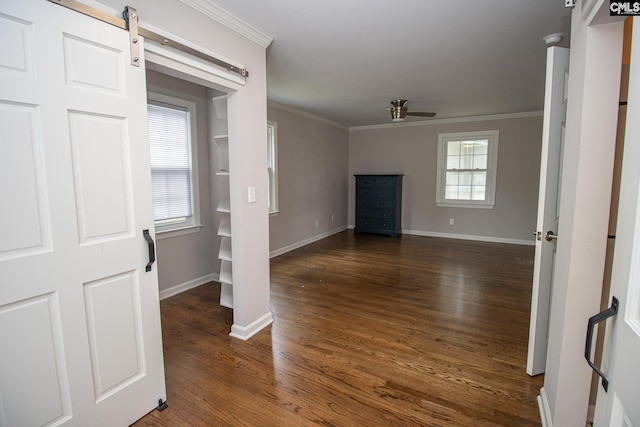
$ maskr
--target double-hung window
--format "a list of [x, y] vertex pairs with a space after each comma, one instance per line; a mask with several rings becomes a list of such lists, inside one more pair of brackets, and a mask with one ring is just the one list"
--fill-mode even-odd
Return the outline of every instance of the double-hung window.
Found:
[[437, 207], [460, 207], [493, 208], [495, 204], [496, 170], [497, 165], [498, 131], [487, 131], [439, 134], [438, 156]]
[[278, 195], [277, 162], [277, 123], [273, 122], [268, 122], [267, 127], [267, 150], [268, 156], [267, 160], [268, 180], [268, 210], [269, 214], [278, 214]]
[[154, 222], [159, 232], [191, 227], [199, 225], [196, 171], [195, 167], [195, 127], [196, 107], [194, 102], [152, 93], [148, 93], [148, 118]]

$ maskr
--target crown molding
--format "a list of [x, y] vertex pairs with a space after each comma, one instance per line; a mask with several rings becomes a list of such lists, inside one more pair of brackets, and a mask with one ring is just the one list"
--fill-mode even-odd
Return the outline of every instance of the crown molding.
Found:
[[214, 20], [266, 49], [272, 43], [273, 39], [267, 35], [218, 6], [209, 0], [179, 0], [184, 4]]
[[390, 123], [377, 125], [354, 126], [349, 128], [350, 131], [355, 131], [379, 129], [405, 127], [427, 126], [445, 124], [500, 120], [517, 119], [535, 117], [540, 117], [543, 115], [543, 111], [531, 111], [533, 112], [512, 113], [489, 115], [436, 119], [411, 122]]
[[266, 101], [268, 106], [275, 108], [313, 120], [319, 122], [323, 123], [345, 130], [351, 130], [348, 126], [325, 118], [303, 110], [297, 108], [282, 104], [280, 104], [270, 100]]

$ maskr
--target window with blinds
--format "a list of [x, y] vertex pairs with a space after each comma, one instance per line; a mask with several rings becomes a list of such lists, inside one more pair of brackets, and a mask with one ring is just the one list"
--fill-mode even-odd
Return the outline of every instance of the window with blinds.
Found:
[[482, 131], [439, 135], [437, 206], [477, 207], [492, 208], [495, 203], [495, 185], [497, 157], [498, 131]]
[[268, 180], [268, 212], [275, 215], [278, 211], [277, 186], [277, 123], [273, 122], [268, 122], [267, 129], [267, 152], [268, 156], [267, 160]]
[[191, 132], [192, 127], [191, 118], [195, 116], [189, 107], [193, 103], [176, 99], [172, 100], [183, 105], [176, 105], [166, 102], [168, 97], [157, 96], [153, 98], [165, 98], [162, 102], [150, 98], [148, 104], [148, 120], [152, 185], [152, 192], [154, 219], [156, 226], [159, 230], [166, 230], [194, 225], [194, 180]]

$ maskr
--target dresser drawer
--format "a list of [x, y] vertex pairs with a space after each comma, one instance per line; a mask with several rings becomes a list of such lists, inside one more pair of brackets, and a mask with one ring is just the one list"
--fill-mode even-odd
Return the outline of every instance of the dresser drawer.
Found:
[[395, 189], [397, 180], [395, 178], [381, 177], [376, 177], [375, 180], [375, 185], [376, 189]]
[[364, 219], [368, 218], [391, 219], [395, 218], [395, 213], [393, 209], [373, 209], [363, 208], [358, 213], [358, 218]]
[[395, 206], [395, 201], [391, 199], [357, 199], [357, 208], [375, 208], [382, 209], [391, 208]]
[[377, 189], [361, 188], [357, 188], [357, 199], [395, 199], [396, 192], [394, 188], [387, 189], [381, 190]]
[[376, 178], [374, 177], [357, 177], [356, 180], [356, 186], [359, 188], [375, 188], [376, 186]]
[[366, 230], [367, 229], [372, 229], [394, 230], [395, 226], [395, 222], [390, 219], [366, 218], [358, 218], [360, 219], [356, 222], [356, 226]]

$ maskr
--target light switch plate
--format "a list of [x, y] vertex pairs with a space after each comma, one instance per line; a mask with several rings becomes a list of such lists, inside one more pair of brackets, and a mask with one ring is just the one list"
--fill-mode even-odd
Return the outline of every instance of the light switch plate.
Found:
[[255, 187], [251, 186], [253, 187], [248, 187], [248, 202], [251, 203], [256, 203], [256, 191]]

